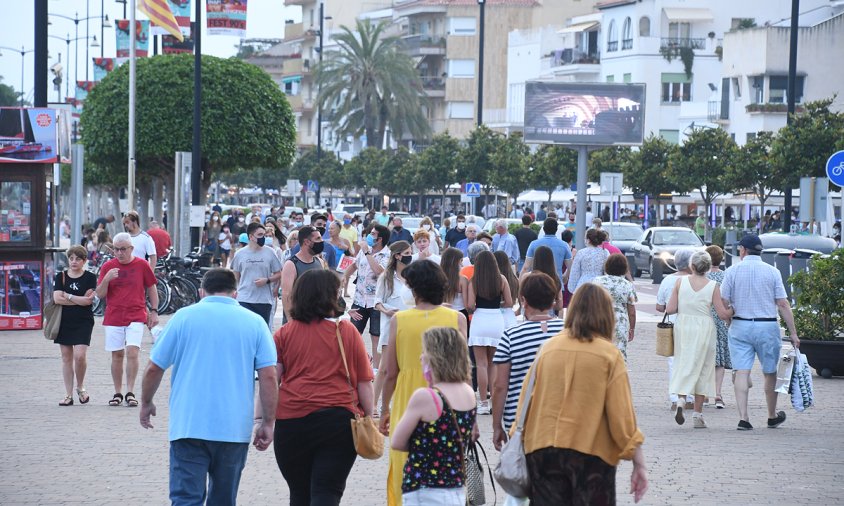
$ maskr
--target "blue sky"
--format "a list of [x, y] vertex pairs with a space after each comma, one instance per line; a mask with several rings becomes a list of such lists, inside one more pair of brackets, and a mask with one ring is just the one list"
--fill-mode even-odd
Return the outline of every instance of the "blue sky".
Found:
[[[104, 41], [101, 40], [101, 27], [99, 19], [88, 20], [88, 34], [92, 37], [96, 35], [98, 42], [104, 47], [88, 48], [89, 79], [93, 81], [93, 71], [90, 65], [90, 58], [102, 56], [113, 57], [115, 48], [114, 21], [123, 17], [123, 5], [113, 0], [48, 0], [48, 11], [73, 18], [77, 11], [81, 19], [87, 16], [100, 17], [102, 7], [112, 23], [112, 27], [104, 29]], [[0, 46], [29, 49], [34, 49], [34, 0], [0, 0]], [[282, 38], [285, 19], [301, 20], [300, 8], [283, 6], [283, 0], [248, 0], [247, 38]], [[70, 55], [67, 55], [67, 42], [49, 37], [50, 66], [57, 62], [60, 54], [66, 77], [71, 79], [70, 94], [74, 94], [75, 42], [70, 43]], [[21, 53], [2, 49], [0, 60], [0, 73], [4, 83], [13, 86], [17, 91], [21, 86]], [[224, 57], [235, 55], [239, 38], [229, 36], [207, 36], [203, 33], [202, 45], [203, 53]], [[72, 40], [75, 36], [75, 25], [73, 21], [50, 15], [49, 34], [64, 39], [69, 35]], [[34, 53], [28, 53], [24, 58], [24, 89], [28, 100], [32, 100], [34, 81], [33, 71]], [[85, 80], [85, 39], [79, 39], [79, 80]], [[48, 98], [51, 102], [59, 98], [53, 87], [51, 74], [49, 83]], [[87, 24], [83, 21], [79, 23], [79, 37], [85, 37]], [[65, 82], [61, 90], [62, 100], [65, 95]], [[138, 12], [138, 18], [143, 19], [144, 15]]]

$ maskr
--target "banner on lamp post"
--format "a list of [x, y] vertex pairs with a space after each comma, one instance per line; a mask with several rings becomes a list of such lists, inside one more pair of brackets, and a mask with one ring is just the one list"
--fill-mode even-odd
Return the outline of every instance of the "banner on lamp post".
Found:
[[226, 0], [207, 0], [207, 33], [210, 35], [226, 35], [242, 37], [246, 37], [247, 0], [241, 0], [238, 2], [233, 2]]
[[[116, 25], [116, 53], [118, 65], [130, 57], [130, 20], [117, 20]], [[149, 46], [150, 24], [149, 20], [136, 20], [136, 57], [146, 57], [149, 53]]]

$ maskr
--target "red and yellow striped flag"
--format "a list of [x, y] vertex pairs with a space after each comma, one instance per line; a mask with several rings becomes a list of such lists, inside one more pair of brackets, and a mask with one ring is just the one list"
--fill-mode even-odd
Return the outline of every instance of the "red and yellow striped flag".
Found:
[[183, 36], [174, 15], [169, 6], [167, 0], [139, 0], [138, 9], [150, 18], [154, 25], [158, 26], [164, 29], [180, 41], [184, 40]]

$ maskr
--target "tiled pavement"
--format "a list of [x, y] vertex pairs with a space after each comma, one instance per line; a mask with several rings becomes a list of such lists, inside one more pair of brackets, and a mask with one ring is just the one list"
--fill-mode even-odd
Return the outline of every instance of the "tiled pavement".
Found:
[[[780, 404], [790, 418], [776, 430], [765, 429], [764, 397], [758, 385], [751, 390], [750, 406], [751, 420], [758, 429], [750, 432], [736, 432], [737, 417], [729, 374], [725, 380], [724, 394], [727, 409], [704, 408], [709, 430], [693, 430], [690, 423], [678, 427], [668, 409], [666, 360], [654, 354], [655, 287], [645, 280], [636, 282], [640, 297], [638, 334], [629, 349], [632, 389], [640, 425], [646, 436], [645, 451], [650, 477], [650, 488], [642, 504], [800, 504], [823, 505], [844, 504], [844, 409], [844, 380], [815, 378], [815, 395], [818, 406], [801, 415], [795, 412], [784, 397]], [[85, 504], [158, 505], [167, 503], [168, 476], [167, 407], [169, 373], [157, 396], [158, 414], [153, 431], [140, 428], [137, 409], [106, 406], [111, 393], [108, 354], [103, 351], [103, 331], [98, 321], [89, 355], [87, 387], [93, 399], [88, 405], [63, 408], [56, 405], [62, 397], [58, 348], [36, 332], [0, 332], [0, 504]], [[239, 504], [286, 504], [288, 496], [286, 485], [276, 466], [272, 451], [260, 452], [251, 449], [239, 492]], [[358, 460], [350, 476], [343, 505], [384, 505], [387, 458], [376, 461]], [[632, 503], [629, 488], [630, 463], [624, 462], [618, 467], [618, 503]], [[482, 440], [493, 466], [498, 454], [491, 446], [490, 416], [481, 416]], [[150, 339], [147, 335], [142, 353], [142, 367], [147, 363]], [[755, 385], [763, 384], [758, 368], [752, 372]], [[214, 396], [210, 388], [199, 395]]]

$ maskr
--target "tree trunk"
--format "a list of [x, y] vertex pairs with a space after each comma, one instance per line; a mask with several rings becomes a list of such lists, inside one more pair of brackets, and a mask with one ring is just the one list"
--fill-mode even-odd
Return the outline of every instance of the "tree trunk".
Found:
[[150, 213], [149, 202], [152, 192], [152, 183], [149, 181], [139, 181], [138, 186], [139, 202], [137, 210], [140, 218], [140, 225], [143, 230], [148, 228]]
[[163, 192], [164, 180], [160, 177], [155, 177], [152, 182], [152, 195], [153, 205], [148, 214], [155, 220], [160, 223], [161, 221], [161, 213], [163, 198]]
[[161, 224], [165, 229], [172, 230], [172, 221], [174, 218], [172, 212], [174, 203], [176, 198], [175, 175], [174, 173], [172, 177], [168, 177], [166, 181], [167, 219], [168, 220], [164, 220], [163, 213]]
[[206, 204], [207, 196], [212, 180], [212, 169], [206, 158], [203, 158], [201, 163], [202, 169], [200, 185], [200, 196], [198, 205], [204, 206]]

